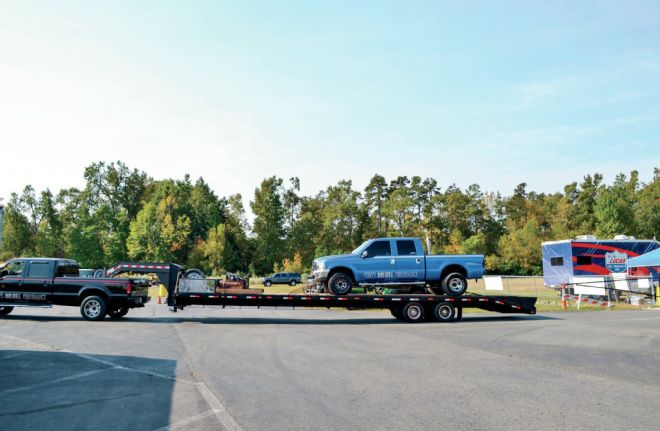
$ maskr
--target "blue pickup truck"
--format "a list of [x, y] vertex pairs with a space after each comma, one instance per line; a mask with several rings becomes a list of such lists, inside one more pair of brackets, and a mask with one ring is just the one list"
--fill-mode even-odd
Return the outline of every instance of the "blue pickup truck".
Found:
[[480, 279], [484, 272], [484, 255], [425, 255], [420, 238], [377, 238], [366, 241], [349, 254], [322, 257], [314, 260], [312, 266], [312, 274], [316, 283], [325, 290], [337, 295], [348, 294], [354, 286], [381, 288], [408, 289], [410, 293], [425, 292], [427, 288], [437, 294], [444, 294], [452, 296], [461, 296], [467, 289], [467, 279]]

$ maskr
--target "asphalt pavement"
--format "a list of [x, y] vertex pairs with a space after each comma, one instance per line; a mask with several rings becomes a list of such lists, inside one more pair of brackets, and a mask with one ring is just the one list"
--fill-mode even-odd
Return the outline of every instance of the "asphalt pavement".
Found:
[[469, 430], [622, 430], [656, 430], [660, 428], [660, 310], [547, 313], [538, 315], [467, 314], [463, 322], [408, 324], [393, 319], [388, 312], [322, 310], [189, 308], [173, 314], [163, 305], [150, 305], [116, 321], [88, 322], [81, 319], [77, 308], [19, 309], [0, 321], [0, 424], [2, 431], [36, 429], [63, 430], [288, 430], [327, 429], [350, 430], [452, 429]]

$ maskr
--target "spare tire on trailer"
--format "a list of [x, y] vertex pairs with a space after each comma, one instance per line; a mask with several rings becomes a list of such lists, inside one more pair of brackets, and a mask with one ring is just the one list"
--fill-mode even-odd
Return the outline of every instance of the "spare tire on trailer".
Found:
[[204, 272], [199, 269], [189, 269], [185, 271], [184, 276], [185, 278], [196, 279], [204, 279], [206, 278]]

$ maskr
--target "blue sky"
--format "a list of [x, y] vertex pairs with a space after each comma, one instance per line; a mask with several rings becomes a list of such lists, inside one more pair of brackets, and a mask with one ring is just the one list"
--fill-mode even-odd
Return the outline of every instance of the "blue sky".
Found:
[[0, 143], [5, 157], [14, 160], [0, 169], [0, 198], [30, 183], [38, 189], [81, 186], [83, 168], [94, 161], [119, 159], [158, 178], [202, 175], [221, 196], [241, 192], [248, 200], [264, 176], [300, 177], [304, 193], [311, 194], [344, 178], [352, 178], [356, 187], [362, 189], [373, 174], [434, 176], [442, 186], [480, 184], [483, 189], [509, 194], [518, 182], [527, 182], [530, 189], [552, 193], [587, 173], [602, 172], [609, 183], [617, 173], [639, 169], [643, 180], [650, 180], [654, 166], [660, 166], [660, 2], [643, 2], [341, 2], [219, 1], [41, 2], [0, 0]]

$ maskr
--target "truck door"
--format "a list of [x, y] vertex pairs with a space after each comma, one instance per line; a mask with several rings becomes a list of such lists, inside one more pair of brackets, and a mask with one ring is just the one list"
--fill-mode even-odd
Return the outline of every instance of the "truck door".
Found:
[[15, 259], [7, 262], [2, 269], [2, 278], [0, 278], [0, 303], [14, 303], [22, 301], [21, 290], [21, 285], [23, 273], [25, 269], [25, 262], [21, 259]]
[[393, 254], [390, 240], [376, 240], [370, 244], [366, 250], [366, 254], [356, 265], [359, 272], [358, 276], [358, 280], [365, 283], [389, 283], [395, 280], [394, 276], [395, 272], [396, 258]]
[[27, 274], [23, 279], [21, 288], [24, 301], [29, 303], [38, 304], [43, 304], [47, 303], [47, 299], [51, 296], [55, 261], [31, 261], [27, 268]]
[[397, 282], [417, 282], [424, 281], [424, 256], [419, 254], [417, 250], [416, 251], [415, 241], [406, 239], [404, 240], [395, 240], [397, 250], [395, 278]]

